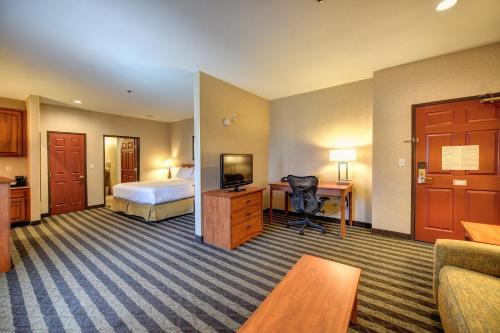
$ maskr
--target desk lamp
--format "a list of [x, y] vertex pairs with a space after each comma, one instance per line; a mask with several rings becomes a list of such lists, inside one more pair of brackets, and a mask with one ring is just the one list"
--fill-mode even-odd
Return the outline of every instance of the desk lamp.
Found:
[[[348, 165], [348, 161], [356, 161], [356, 149], [333, 149], [329, 151], [329, 160], [331, 161], [338, 162], [338, 180], [337, 184], [345, 185], [349, 184]], [[345, 165], [345, 173], [344, 177], [341, 177], [341, 167]]]

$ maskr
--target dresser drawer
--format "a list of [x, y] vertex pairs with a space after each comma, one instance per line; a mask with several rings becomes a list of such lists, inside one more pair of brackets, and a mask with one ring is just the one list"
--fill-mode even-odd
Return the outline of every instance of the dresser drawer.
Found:
[[27, 197], [27, 194], [25, 189], [11, 189], [10, 193], [10, 197], [13, 199], [18, 198], [23, 198]]
[[242, 222], [251, 218], [257, 217], [261, 217], [262, 216], [261, 205], [257, 204], [252, 206], [246, 207], [237, 211], [233, 212], [231, 215], [231, 222], [233, 225], [238, 224]]
[[232, 226], [231, 239], [231, 243], [233, 248], [243, 243], [249, 239], [253, 237], [262, 232], [262, 216], [257, 216], [244, 221], [244, 222]]
[[235, 198], [231, 200], [231, 208], [232, 212], [234, 212], [256, 204], [261, 204], [262, 202], [262, 193], [260, 192], [256, 192], [258, 193], [253, 193], [249, 195], [246, 195]]

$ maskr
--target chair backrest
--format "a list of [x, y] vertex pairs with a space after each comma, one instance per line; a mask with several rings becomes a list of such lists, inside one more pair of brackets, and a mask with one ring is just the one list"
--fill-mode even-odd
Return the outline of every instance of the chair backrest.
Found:
[[319, 203], [316, 197], [316, 194], [318, 186], [318, 178], [314, 176], [308, 176], [302, 177], [298, 176], [288, 175], [287, 180], [289, 184], [293, 191], [291, 201], [294, 208], [298, 211], [307, 213], [312, 212], [318, 208]]

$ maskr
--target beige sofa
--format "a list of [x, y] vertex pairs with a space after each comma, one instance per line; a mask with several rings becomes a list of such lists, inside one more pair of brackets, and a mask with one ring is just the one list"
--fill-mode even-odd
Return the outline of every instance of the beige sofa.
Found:
[[465, 241], [449, 240], [440, 239], [436, 242], [434, 250], [434, 279], [433, 283], [434, 295], [445, 332], [500, 332], [500, 246]]

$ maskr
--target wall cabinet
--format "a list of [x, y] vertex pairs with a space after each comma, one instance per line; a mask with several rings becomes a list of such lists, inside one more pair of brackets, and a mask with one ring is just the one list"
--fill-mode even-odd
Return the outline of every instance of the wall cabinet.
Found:
[[11, 223], [28, 222], [30, 221], [30, 195], [29, 188], [25, 187], [20, 188], [11, 188], [10, 197], [10, 217]]
[[12, 109], [0, 108], [0, 156], [26, 156], [26, 117], [26, 111]]

